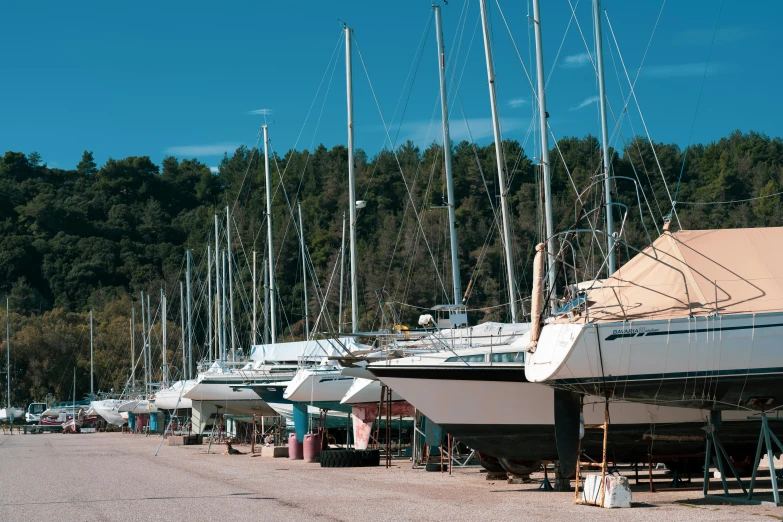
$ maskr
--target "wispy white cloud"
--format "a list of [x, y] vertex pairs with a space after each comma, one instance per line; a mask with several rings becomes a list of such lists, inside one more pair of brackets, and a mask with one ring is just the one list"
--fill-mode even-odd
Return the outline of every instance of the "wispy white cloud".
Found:
[[594, 104], [598, 102], [600, 97], [596, 96], [592, 96], [584, 100], [578, 105], [569, 109], [573, 111], [579, 110]]
[[577, 68], [584, 67], [590, 65], [590, 58], [587, 52], [566, 56], [561, 63], [562, 66], [568, 68]]
[[217, 144], [176, 146], [169, 147], [164, 151], [168, 154], [179, 156], [193, 157], [204, 156], [213, 156], [222, 155], [225, 153], [233, 153], [242, 144], [232, 143], [221, 143]]
[[214, 174], [218, 174], [219, 172], [219, 168], [216, 166], [210, 166], [209, 168], [210, 172]]
[[271, 109], [267, 109], [263, 108], [265, 109], [258, 109], [249, 111], [248, 114], [255, 115], [262, 115], [266, 116], [268, 115], [272, 115], [274, 111]]
[[528, 100], [527, 100], [523, 98], [515, 98], [508, 101], [509, 108], [510, 107], [514, 109], [519, 108], [528, 103]]
[[719, 74], [726, 69], [721, 63], [710, 63], [708, 67], [705, 61], [704, 62], [690, 63], [670, 65], [649, 66], [642, 69], [642, 75], [653, 78], [699, 77], [705, 74], [705, 68], [708, 76]]
[[[450, 136], [453, 142], [472, 139], [477, 141], [493, 137], [492, 118], [468, 118], [467, 122], [463, 119], [450, 121]], [[398, 141], [398, 145], [409, 140], [420, 146], [427, 146], [435, 140], [441, 141], [440, 123], [428, 120], [420, 120], [407, 122], [402, 124]], [[528, 121], [520, 118], [501, 118], [501, 126], [505, 135], [512, 131], [522, 128], [527, 125]]]

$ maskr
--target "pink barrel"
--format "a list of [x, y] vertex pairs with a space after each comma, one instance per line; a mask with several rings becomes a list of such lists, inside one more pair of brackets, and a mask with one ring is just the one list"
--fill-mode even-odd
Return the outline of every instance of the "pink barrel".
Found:
[[296, 433], [290, 433], [289, 436], [288, 441], [289, 459], [293, 460], [302, 459], [303, 457], [303, 443], [299, 442], [296, 437]]
[[321, 455], [321, 436], [318, 434], [309, 434], [304, 436], [303, 449], [303, 457], [305, 461], [311, 463], [316, 462], [316, 459]]

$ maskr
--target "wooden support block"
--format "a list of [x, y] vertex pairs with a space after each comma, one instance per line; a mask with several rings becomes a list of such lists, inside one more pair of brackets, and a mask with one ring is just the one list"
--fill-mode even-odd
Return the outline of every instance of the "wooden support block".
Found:
[[507, 474], [508, 480], [508, 484], [526, 484], [532, 482], [529, 475], [519, 475], [509, 472]]
[[261, 457], [278, 458], [288, 458], [289, 454], [289, 448], [286, 446], [262, 446], [261, 453]]
[[185, 438], [186, 440], [187, 436], [171, 436], [169, 437], [168, 438], [168, 445], [171, 446], [179, 446], [186, 445]]

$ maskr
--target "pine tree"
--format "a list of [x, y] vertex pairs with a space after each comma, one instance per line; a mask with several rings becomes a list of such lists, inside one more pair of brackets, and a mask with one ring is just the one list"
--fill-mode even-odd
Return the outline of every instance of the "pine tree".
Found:
[[86, 176], [95, 174], [97, 171], [97, 166], [94, 160], [93, 156], [93, 152], [85, 150], [83, 153], [81, 161], [78, 163], [77, 168], [78, 173]]

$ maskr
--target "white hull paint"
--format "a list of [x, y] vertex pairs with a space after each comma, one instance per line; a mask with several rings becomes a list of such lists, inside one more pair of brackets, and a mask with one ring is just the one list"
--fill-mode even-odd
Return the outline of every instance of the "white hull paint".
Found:
[[[375, 380], [360, 378], [356, 378], [342, 399], [340, 404], [356, 404], [377, 403], [381, 402], [382, 382]], [[405, 400], [394, 389], [392, 392], [392, 401], [396, 402]]]
[[122, 426], [127, 422], [127, 418], [123, 417], [118, 410], [121, 406], [129, 402], [128, 400], [123, 400], [107, 399], [109, 400], [97, 401], [92, 401], [90, 404], [90, 409], [105, 420], [108, 423], [118, 426]]
[[[499, 382], [495, 381], [399, 378], [383, 377], [382, 381], [391, 387], [426, 416], [438, 425], [554, 425], [554, 390], [546, 385], [521, 382]], [[611, 401], [609, 409], [613, 425], [635, 425], [694, 422], [703, 423], [709, 418], [709, 411], [690, 408], [667, 407], [625, 402]], [[585, 424], [602, 424], [604, 420], [604, 404], [601, 398], [586, 395], [584, 410]], [[748, 412], [724, 412], [723, 420], [745, 420]]]
[[177, 381], [171, 387], [158, 391], [152, 400], [157, 408], [167, 410], [182, 410], [192, 408], [192, 402], [190, 398], [185, 397], [185, 394], [191, 390], [196, 384], [197, 380], [188, 380], [184, 381]]
[[[546, 383], [594, 393], [600, 389], [612, 389], [616, 398], [662, 403], [690, 405], [713, 402], [718, 409], [743, 408], [749, 398], [770, 393], [774, 397], [783, 393], [770, 388], [783, 374], [783, 352], [780, 348], [780, 340], [783, 335], [783, 313], [768, 313], [666, 320], [590, 324], [586, 325], [554, 323], [544, 327], [535, 352], [528, 357], [525, 373], [529, 381]], [[742, 381], [739, 389], [723, 391], [727, 384]]]
[[291, 381], [284, 393], [284, 398], [291, 401], [303, 403], [318, 402], [340, 402], [353, 383], [353, 378], [342, 376], [339, 369], [330, 369], [326, 370], [309, 368], [307, 369], [300, 369]]
[[0, 409], [0, 422], [5, 423], [11, 422], [12, 418], [14, 423], [25, 423], [25, 410], [20, 408], [10, 407], [12, 408], [4, 408]]

